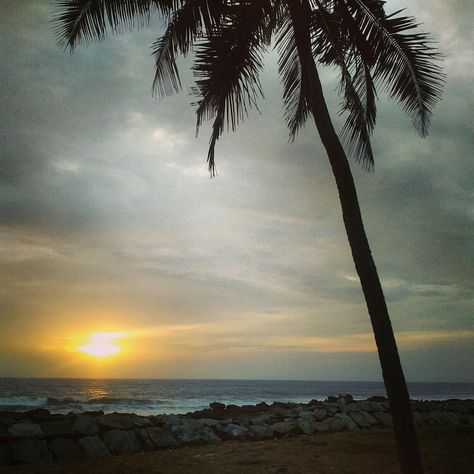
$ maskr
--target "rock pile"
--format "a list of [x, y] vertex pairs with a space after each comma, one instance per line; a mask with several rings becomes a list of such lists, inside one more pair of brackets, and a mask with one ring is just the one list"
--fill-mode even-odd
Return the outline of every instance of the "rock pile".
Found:
[[[378, 396], [364, 401], [354, 401], [350, 395], [329, 398], [323, 402], [314, 400], [306, 404], [274, 402], [271, 406], [265, 403], [246, 406], [224, 405], [215, 401], [208, 409], [183, 415], [139, 416], [135, 414], [123, 413], [105, 414], [101, 412], [70, 413], [66, 415], [52, 414], [47, 410], [39, 409], [26, 412], [0, 412], [0, 465], [79, 460], [85, 458], [101, 458], [119, 454], [126, 454], [172, 448], [192, 444], [218, 443], [229, 440], [262, 440], [303, 435], [313, 435], [335, 431], [368, 429], [376, 427], [391, 427], [392, 423], [387, 401]], [[447, 425], [466, 424], [474, 426], [474, 400], [450, 400], [446, 401], [412, 401], [416, 425]]]

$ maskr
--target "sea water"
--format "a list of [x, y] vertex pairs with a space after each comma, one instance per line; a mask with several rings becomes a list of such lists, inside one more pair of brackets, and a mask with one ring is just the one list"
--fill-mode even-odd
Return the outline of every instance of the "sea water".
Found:
[[[173, 380], [151, 379], [94, 379], [0, 378], [0, 410], [28, 410], [36, 408], [46, 408], [54, 413], [80, 412], [102, 410], [106, 413], [115, 412], [132, 412], [143, 415], [167, 413], [183, 413], [207, 408], [211, 402], [218, 401], [227, 404], [243, 405], [277, 401], [306, 403], [313, 399], [324, 400], [328, 395], [341, 394], [352, 394], [355, 399], [363, 399], [376, 395], [385, 395], [383, 382], [264, 380]], [[474, 383], [408, 383], [411, 399], [439, 400], [455, 398], [463, 399], [474, 398]]]

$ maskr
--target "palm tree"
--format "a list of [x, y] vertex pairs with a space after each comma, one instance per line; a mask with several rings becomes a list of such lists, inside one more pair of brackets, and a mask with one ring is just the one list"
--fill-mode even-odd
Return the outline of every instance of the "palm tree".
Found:
[[291, 139], [295, 138], [308, 116], [312, 117], [326, 151], [337, 185], [346, 232], [370, 316], [393, 420], [402, 473], [419, 474], [422, 470], [408, 392], [383, 292], [365, 233], [355, 187], [346, 153], [332, 123], [324, 97], [318, 71], [319, 65], [339, 68], [342, 108], [348, 117], [340, 135], [348, 152], [369, 171], [374, 163], [370, 139], [376, 120], [376, 84], [401, 104], [422, 136], [426, 135], [432, 109], [440, 96], [443, 79], [440, 68], [432, 61], [438, 57], [426, 34], [413, 31], [417, 26], [413, 18], [396, 13], [387, 16], [381, 0], [56, 0], [55, 24], [58, 38], [72, 51], [78, 43], [102, 40], [110, 28], [114, 33], [146, 25], [150, 16], [155, 12], [163, 17], [166, 27], [164, 34], [152, 45], [156, 68], [153, 90], [162, 96], [177, 92], [182, 88], [175, 58], [193, 51], [197, 122], [198, 130], [204, 120], [213, 119], [208, 158], [210, 174], [215, 175], [215, 145], [225, 129], [235, 130], [262, 94], [259, 78], [265, 52], [272, 44], [279, 53], [279, 71], [284, 88], [283, 101]]

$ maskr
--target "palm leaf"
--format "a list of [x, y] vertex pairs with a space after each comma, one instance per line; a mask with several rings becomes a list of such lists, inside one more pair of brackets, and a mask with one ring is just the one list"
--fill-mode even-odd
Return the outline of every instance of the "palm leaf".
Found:
[[348, 116], [342, 130], [342, 137], [351, 155], [367, 169], [373, 169], [374, 161], [370, 138], [371, 133], [375, 124], [376, 111], [375, 102], [375, 91], [370, 71], [364, 60], [368, 57], [367, 48], [358, 47], [347, 27], [346, 10], [336, 3], [332, 11], [328, 11], [319, 0], [315, 0], [318, 7], [317, 15], [313, 16], [313, 39], [313, 52], [321, 55], [325, 64], [337, 65], [341, 71], [340, 91], [343, 98], [342, 112], [348, 112]]
[[374, 79], [381, 84], [384, 89], [388, 91], [390, 97], [399, 101], [412, 120], [414, 126], [422, 136], [426, 135], [433, 107], [440, 97], [444, 77], [439, 66], [432, 60], [440, 57], [430, 45], [429, 35], [422, 33], [406, 33], [418, 27], [412, 17], [398, 16], [399, 11], [387, 17], [383, 11], [380, 0], [346, 0], [348, 8], [356, 24], [372, 48], [374, 56]]
[[214, 2], [211, 6], [207, 0], [188, 0], [182, 7], [170, 15], [167, 28], [164, 35], [154, 42], [152, 48], [152, 55], [155, 59], [155, 73], [152, 90], [162, 96], [169, 95], [174, 92], [179, 92], [181, 85], [176, 60], [177, 54], [186, 55], [192, 47], [194, 42], [207, 31], [213, 31], [219, 23], [222, 12], [222, 2]]
[[196, 80], [195, 92], [199, 99], [197, 105], [197, 130], [202, 125], [203, 121], [214, 118], [213, 129], [208, 154], [209, 168], [211, 175], [215, 174], [214, 152], [216, 143], [225, 127], [234, 131], [238, 125], [248, 114], [249, 109], [257, 106], [257, 98], [263, 95], [258, 75], [262, 67], [262, 54], [265, 49], [265, 39], [268, 35], [268, 27], [270, 19], [267, 15], [268, 2], [257, 2], [229, 4], [224, 11], [222, 19], [215, 31], [208, 32], [206, 38], [200, 42], [196, 51], [193, 69]]
[[108, 29], [112, 29], [114, 33], [118, 33], [147, 25], [153, 8], [168, 16], [182, 1], [174, 0], [56, 0], [54, 6], [55, 13], [52, 21], [56, 24], [55, 32], [61, 43], [71, 50], [79, 43], [88, 43], [104, 39]]
[[291, 22], [287, 18], [279, 28], [275, 46], [279, 53], [279, 58], [278, 67], [283, 86], [283, 100], [285, 111], [285, 120], [288, 126], [290, 134], [290, 141], [294, 140], [299, 130], [305, 123], [310, 111], [310, 107], [305, 92], [305, 88], [303, 82], [302, 69]]

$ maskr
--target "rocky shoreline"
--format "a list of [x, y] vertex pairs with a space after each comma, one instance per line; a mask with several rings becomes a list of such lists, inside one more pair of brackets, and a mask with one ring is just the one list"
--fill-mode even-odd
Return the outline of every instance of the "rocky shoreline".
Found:
[[[361, 401], [354, 401], [351, 395], [330, 396], [324, 401], [313, 400], [307, 404], [273, 402], [271, 405], [264, 403], [246, 406], [226, 405], [216, 402], [212, 403], [208, 409], [181, 415], [162, 415], [140, 416], [129, 413], [115, 413], [91, 412], [62, 414], [51, 414], [47, 409], [38, 409], [25, 412], [0, 412], [0, 465], [75, 461], [87, 458], [104, 458], [108, 456], [177, 448], [181, 446], [224, 442], [230, 440], [246, 441], [284, 438], [306, 435], [312, 436], [337, 431], [353, 431], [392, 426], [388, 403], [383, 397], [374, 397]], [[443, 401], [411, 401], [417, 426], [432, 425], [474, 425], [474, 400], [447, 400]]]

